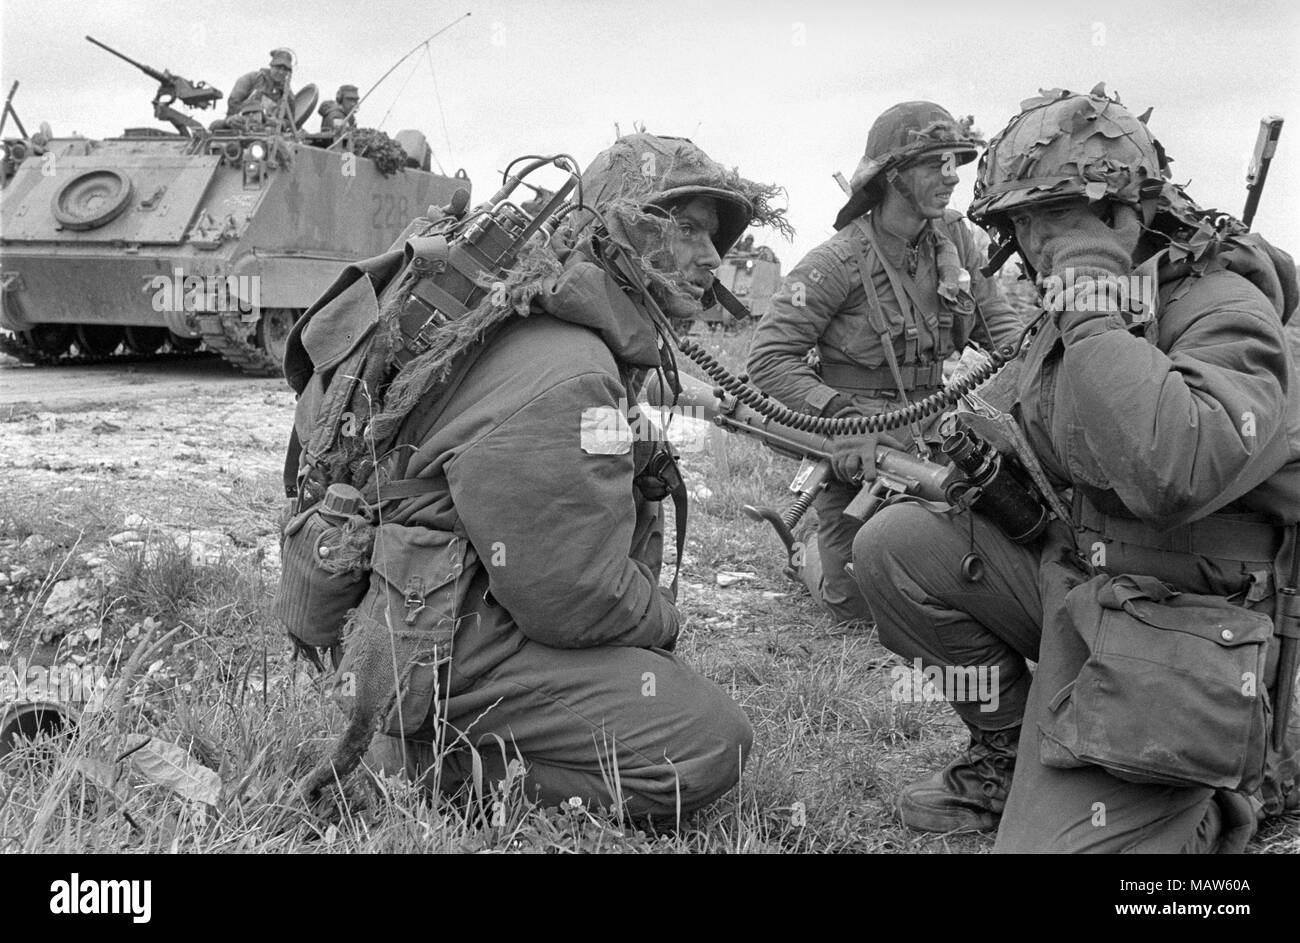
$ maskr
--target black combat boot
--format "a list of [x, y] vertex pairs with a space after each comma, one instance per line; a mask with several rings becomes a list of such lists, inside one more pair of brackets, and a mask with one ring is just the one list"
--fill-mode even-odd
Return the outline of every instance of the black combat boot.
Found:
[[964, 754], [926, 780], [906, 786], [899, 796], [898, 809], [903, 824], [917, 830], [935, 832], [981, 831], [995, 828], [999, 822], [1011, 785], [1021, 727], [1017, 726], [994, 732], [971, 729], [971, 742]]

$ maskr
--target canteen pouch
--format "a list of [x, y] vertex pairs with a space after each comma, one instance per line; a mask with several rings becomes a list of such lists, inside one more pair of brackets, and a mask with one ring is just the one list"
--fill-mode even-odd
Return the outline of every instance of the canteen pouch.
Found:
[[362, 514], [333, 514], [323, 501], [291, 518], [285, 527], [281, 549], [282, 571], [274, 602], [274, 612], [296, 644], [314, 655], [317, 648], [332, 649], [340, 643], [348, 613], [360, 603], [366, 592], [373, 528]]
[[346, 714], [370, 718], [372, 728], [396, 737], [409, 737], [425, 725], [437, 693], [447, 691], [447, 670], [459, 617], [471, 580], [467, 572], [478, 559], [470, 541], [449, 531], [386, 523], [376, 528], [369, 593], [351, 617], [334, 688], [336, 699]]
[[1202, 786], [1253, 793], [1261, 784], [1271, 714], [1263, 678], [1272, 620], [1265, 614], [1237, 606], [1220, 597], [1181, 593], [1151, 576], [1101, 574], [1071, 590], [1064, 599], [1068, 618], [1090, 653], [1077, 677], [1050, 700], [1047, 717], [1039, 722], [1041, 762], [1050, 767], [1071, 768], [1095, 764], [1126, 781], [1181, 786]]

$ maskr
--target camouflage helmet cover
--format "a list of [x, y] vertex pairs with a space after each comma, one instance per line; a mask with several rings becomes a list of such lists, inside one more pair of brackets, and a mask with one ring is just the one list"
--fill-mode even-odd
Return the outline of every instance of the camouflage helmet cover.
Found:
[[[719, 258], [724, 257], [749, 226], [771, 226], [789, 238], [793, 233], [782, 208], [772, 204], [782, 188], [751, 181], [709, 157], [703, 150], [686, 138], [655, 135], [641, 132], [620, 137], [591, 161], [581, 176], [583, 205], [595, 211], [603, 222], [599, 241], [619, 248], [631, 258], [638, 258], [651, 287], [658, 287], [665, 298], [689, 308], [707, 307], [713, 301], [708, 290], [699, 301], [682, 296], [671, 250], [672, 221], [668, 211], [682, 203], [701, 196], [711, 199], [718, 215], [718, 227], [711, 240]], [[576, 213], [566, 217], [566, 225], [557, 236], [558, 242], [576, 245], [599, 233], [591, 229], [592, 214]]]
[[345, 98], [359, 98], [358, 87], [351, 84], [340, 85], [336, 93], [335, 100], [340, 102]]
[[286, 48], [278, 48], [271, 51], [270, 56], [270, 66], [274, 66], [281, 65], [287, 67], [291, 72], [294, 67], [295, 61], [295, 57], [293, 52]]
[[712, 240], [720, 256], [725, 254], [753, 221], [762, 224], [764, 213], [770, 213], [762, 201], [769, 189], [746, 180], [714, 160], [689, 139], [656, 135], [641, 132], [621, 137], [592, 160], [582, 175], [584, 201], [608, 214], [609, 209], [621, 207], [635, 212], [640, 207], [666, 208], [702, 195], [714, 199], [720, 227]]
[[879, 195], [868, 185], [892, 169], [901, 168], [920, 157], [935, 153], [952, 152], [960, 165], [973, 160], [984, 142], [972, 134], [966, 122], [959, 122], [945, 109], [935, 103], [924, 101], [910, 101], [893, 106], [880, 115], [869, 130], [865, 151], [850, 181], [850, 199], [837, 216], [835, 223], [836, 230], [842, 229], [877, 202]]
[[1117, 96], [1108, 96], [1102, 83], [1086, 95], [1054, 88], [1022, 103], [1021, 112], [994, 138], [980, 161], [969, 216], [982, 226], [1006, 225], [1006, 214], [1015, 207], [1057, 202], [1065, 198], [1081, 196], [1092, 202], [1106, 198], [1137, 206], [1151, 188], [1159, 192], [1170, 175], [1168, 158], [1145, 124], [1150, 111], [1138, 118], [1122, 106]]

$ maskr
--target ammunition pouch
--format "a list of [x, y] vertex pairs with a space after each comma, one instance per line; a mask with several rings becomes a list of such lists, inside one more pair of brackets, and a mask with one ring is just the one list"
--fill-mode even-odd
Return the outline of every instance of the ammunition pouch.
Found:
[[[376, 529], [371, 522], [376, 501], [350, 486], [335, 483], [326, 490], [324, 498], [292, 517], [285, 526], [281, 546], [282, 572], [272, 610], [281, 621], [296, 648], [318, 667], [322, 667], [315, 650], [326, 649], [336, 662], [348, 615], [366, 596]], [[386, 502], [436, 490], [441, 485], [433, 479], [414, 478], [388, 483], [380, 489]], [[303, 487], [298, 506], [305, 504], [308, 489]]]
[[1089, 654], [1077, 677], [1053, 696], [1039, 725], [1041, 762], [1050, 767], [1067, 768], [1095, 765], [1126, 781], [1188, 787], [1197, 786], [1254, 793], [1263, 781], [1271, 712], [1264, 679], [1272, 621], [1266, 614], [1231, 604], [1223, 597], [1181, 593], [1152, 576], [1101, 574], [1071, 590], [1065, 597], [1066, 615]]
[[410, 736], [425, 725], [438, 694], [447, 692], [447, 673], [459, 620], [478, 557], [469, 540], [452, 533], [423, 527], [384, 523], [376, 529], [368, 589], [352, 615], [333, 690], [340, 707], [350, 716], [367, 718], [374, 728], [395, 737]]

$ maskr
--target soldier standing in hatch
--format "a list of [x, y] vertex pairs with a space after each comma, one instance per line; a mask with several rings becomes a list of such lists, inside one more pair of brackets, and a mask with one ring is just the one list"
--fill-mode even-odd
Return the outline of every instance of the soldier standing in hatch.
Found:
[[289, 49], [279, 48], [271, 51], [269, 66], [243, 75], [236, 82], [228, 98], [227, 120], [238, 119], [245, 106], [263, 103], [263, 112], [273, 116], [283, 102], [292, 98], [293, 94], [289, 84], [294, 64], [294, 55]]
[[[958, 212], [946, 208], [958, 179], [956, 167], [973, 160], [981, 143], [938, 104], [909, 101], [886, 110], [871, 127], [864, 155], [852, 178], [850, 199], [835, 220], [836, 234], [807, 255], [786, 277], [754, 336], [747, 365], [756, 386], [795, 410], [829, 416], [878, 413], [921, 399], [941, 388], [943, 361], [973, 336], [984, 345], [1002, 346], [1014, 341], [1023, 327], [996, 282], [979, 274], [984, 256]], [[846, 572], [859, 522], [842, 513], [859, 489], [856, 479], [873, 479], [877, 443], [900, 447], [928, 435], [932, 421], [884, 435], [838, 438], [832, 460], [835, 476], [815, 502], [820, 524], [816, 542], [793, 565], [815, 599], [840, 622], [872, 619], [854, 579]], [[807, 354], [816, 348], [820, 366], [809, 366]]]

